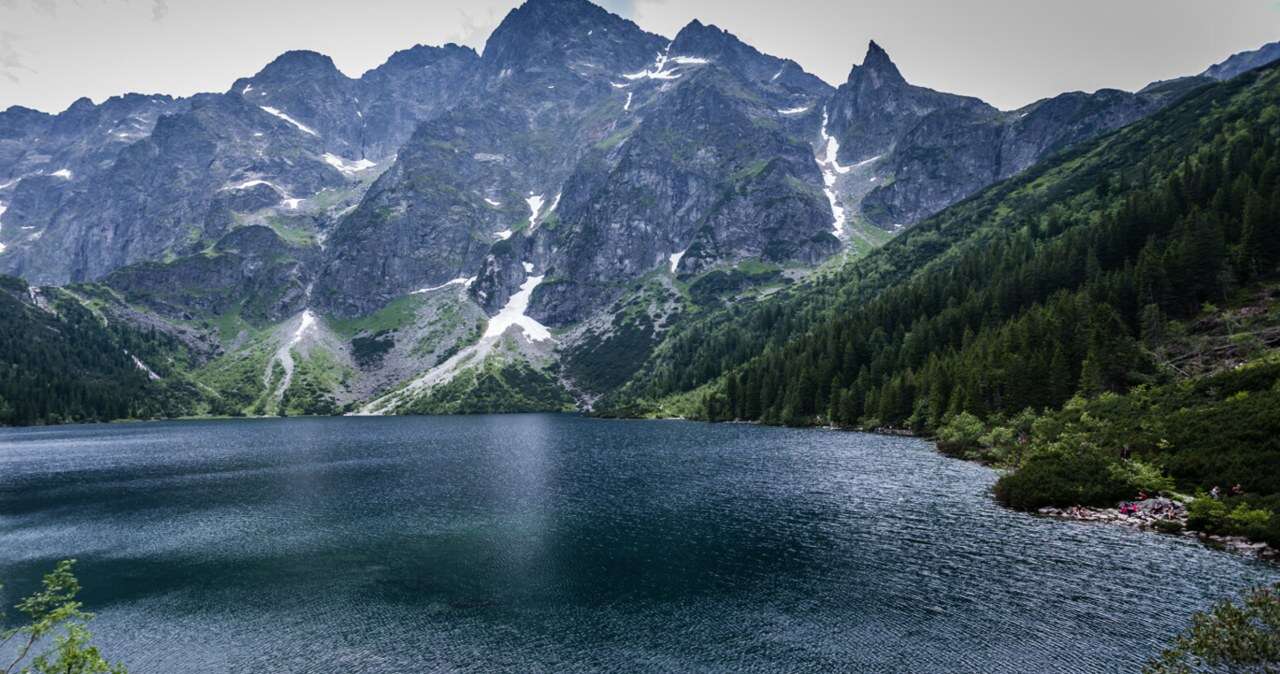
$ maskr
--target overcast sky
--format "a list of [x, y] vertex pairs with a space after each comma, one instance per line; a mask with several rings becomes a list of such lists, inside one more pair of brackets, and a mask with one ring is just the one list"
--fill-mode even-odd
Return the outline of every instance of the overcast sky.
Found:
[[[1136, 89], [1154, 80], [1195, 73], [1231, 54], [1280, 39], [1280, 0], [609, 0], [599, 3], [656, 33], [672, 36], [692, 18], [719, 25], [768, 53], [790, 58], [833, 85], [845, 81], [851, 65], [861, 61], [869, 38], [883, 45], [911, 83], [978, 97], [1006, 110], [1068, 90]], [[518, 1], [497, 0], [0, 0], [0, 109], [16, 104], [59, 112], [81, 95], [98, 100], [127, 91], [187, 95], [200, 91], [224, 91], [236, 77], [253, 74], [283, 50], [305, 48], [329, 54], [342, 70], [353, 77], [383, 62], [391, 52], [413, 45], [457, 42], [481, 48], [488, 34]]]

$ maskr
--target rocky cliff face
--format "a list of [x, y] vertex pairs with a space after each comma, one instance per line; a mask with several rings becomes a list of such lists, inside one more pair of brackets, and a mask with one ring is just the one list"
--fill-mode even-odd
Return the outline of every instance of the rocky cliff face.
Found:
[[[476, 87], [479, 101], [460, 105], [439, 121], [424, 125], [401, 153], [400, 159], [331, 238], [332, 253], [316, 297], [340, 315], [366, 313], [402, 293], [474, 276], [473, 297], [494, 311], [533, 273], [548, 277], [535, 293], [531, 314], [559, 325], [582, 318], [617, 285], [655, 269], [668, 269], [688, 250], [690, 271], [748, 257], [815, 263], [838, 248], [808, 136], [816, 129], [816, 118], [780, 106], [815, 108], [831, 89], [790, 62], [758, 52], [722, 30], [693, 22], [669, 43], [582, 0], [539, 0], [514, 11], [489, 39]], [[600, 213], [630, 220], [617, 227]]]
[[548, 281], [535, 292], [532, 315], [550, 324], [564, 325], [585, 317], [594, 308], [612, 300], [629, 280], [654, 270], [687, 273], [749, 257], [775, 261], [815, 262], [838, 250], [830, 210], [822, 194], [822, 180], [809, 145], [787, 135], [778, 121], [779, 114], [752, 94], [740, 77], [715, 65], [707, 65], [684, 81], [614, 147], [604, 146], [569, 179], [557, 212], [540, 235], [556, 242], [548, 263]]
[[144, 307], [162, 316], [180, 320], [212, 317], [234, 312], [246, 320], [259, 324], [279, 322], [303, 310], [307, 302], [307, 291], [312, 281], [312, 249], [289, 245], [268, 227], [249, 226], [234, 230], [208, 251], [167, 263], [156, 262], [133, 265], [113, 272], [104, 279], [104, 284], [117, 291], [131, 304]]
[[969, 110], [938, 111], [927, 116], [905, 134], [898, 147], [881, 166], [892, 179], [871, 192], [863, 201], [863, 211], [870, 221], [887, 228], [913, 224], [995, 182], [1019, 173], [1053, 152], [1141, 119], [1162, 107], [1161, 99], [1113, 90], [1103, 90], [1091, 95], [1073, 91], [1010, 113]]
[[638, 93], [627, 89], [666, 49], [666, 41], [584, 0], [534, 0], [511, 12], [489, 39], [477, 76], [465, 101], [443, 116], [421, 126], [402, 150], [394, 166], [375, 184], [358, 209], [339, 226], [328, 243], [332, 252], [315, 297], [330, 311], [344, 316], [366, 313], [407, 292], [481, 274], [482, 265], [508, 281], [494, 284], [493, 277], [476, 286], [477, 299], [492, 307], [524, 280], [523, 260], [507, 260], [508, 269], [492, 266], [506, 256], [490, 258], [490, 247], [531, 229], [553, 209], [562, 184], [584, 152], [613, 134], [638, 102]]

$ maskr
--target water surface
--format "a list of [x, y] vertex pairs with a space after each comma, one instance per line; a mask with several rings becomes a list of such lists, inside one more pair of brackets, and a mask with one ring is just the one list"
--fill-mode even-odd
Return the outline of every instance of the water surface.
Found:
[[631, 422], [535, 415], [443, 418], [364, 418], [193, 422], [14, 430], [0, 434], [0, 567], [9, 606], [60, 558], [75, 557], [99, 641], [136, 674], [256, 672], [581, 671], [1133, 672], [1184, 625], [1190, 612], [1257, 582], [1280, 579], [1276, 568], [1205, 548], [1190, 540], [1104, 526], [1048, 521], [999, 509], [987, 495], [995, 474], [985, 468], [941, 457], [922, 441], [846, 433], [677, 422]]

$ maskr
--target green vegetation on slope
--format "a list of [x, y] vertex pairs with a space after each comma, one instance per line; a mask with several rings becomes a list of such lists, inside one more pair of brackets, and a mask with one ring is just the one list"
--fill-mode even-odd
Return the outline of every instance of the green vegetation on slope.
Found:
[[[163, 378], [184, 365], [188, 357], [179, 341], [155, 331], [118, 323], [109, 323], [64, 290], [45, 289], [35, 294], [23, 280], [0, 276], [0, 424], [21, 425], [103, 421], [124, 418], [162, 418], [190, 414], [203, 396], [186, 381]], [[135, 357], [162, 378], [156, 381], [135, 361]]]
[[509, 360], [498, 356], [488, 358], [481, 364], [464, 370], [448, 382], [434, 387], [426, 395], [396, 411], [408, 414], [468, 414], [572, 411], [573, 400], [560, 384], [546, 372], [536, 369], [523, 360]]
[[[1205, 533], [1243, 536], [1280, 546], [1280, 470], [1280, 358], [1272, 357], [1213, 375], [1152, 386], [1139, 386], [1125, 394], [1107, 393], [1091, 398], [1076, 396], [1060, 409], [1041, 413], [1026, 410], [1014, 416], [993, 415], [984, 422], [966, 412], [954, 416], [939, 431], [940, 448], [949, 453], [990, 462], [1010, 469], [996, 484], [995, 495], [1004, 505], [1029, 511], [1046, 506], [1111, 506], [1140, 492], [1197, 495], [1190, 508], [1189, 526]], [[1215, 486], [1220, 497], [1208, 496]]]

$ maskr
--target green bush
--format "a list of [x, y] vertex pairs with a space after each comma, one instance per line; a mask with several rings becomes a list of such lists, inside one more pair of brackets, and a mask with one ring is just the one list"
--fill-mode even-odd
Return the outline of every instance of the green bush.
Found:
[[1258, 539], [1265, 538], [1270, 523], [1272, 519], [1272, 513], [1266, 510], [1258, 508], [1251, 508], [1247, 503], [1239, 503], [1229, 515], [1229, 519], [1233, 532], [1243, 535], [1252, 539]]
[[980, 447], [980, 441], [986, 430], [983, 422], [974, 415], [967, 412], [963, 412], [950, 418], [938, 431], [938, 447], [940, 451], [952, 455], [963, 455]]
[[1221, 601], [1209, 611], [1193, 615], [1191, 627], [1178, 636], [1173, 646], [1144, 668], [1144, 674], [1189, 674], [1193, 672], [1250, 672], [1267, 673], [1280, 671], [1280, 585], [1272, 587], [1261, 587], [1250, 590], [1239, 602]]
[[1223, 534], [1228, 532], [1227, 518], [1229, 511], [1225, 503], [1221, 501], [1201, 496], [1192, 501], [1188, 507], [1188, 526], [1193, 529], [1211, 534]]
[[1039, 451], [1029, 456], [1018, 471], [1001, 476], [994, 488], [996, 498], [1006, 506], [1021, 510], [1033, 510], [1047, 506], [1067, 507], [1072, 506], [1110, 506], [1133, 495], [1135, 491], [1132, 483], [1117, 477], [1111, 456], [1094, 446], [1084, 444], [1070, 448], [1059, 445]]
[[1144, 491], [1152, 495], [1174, 491], [1175, 487], [1173, 479], [1163, 473], [1159, 467], [1153, 464], [1134, 459], [1115, 463], [1112, 468], [1113, 476], [1118, 480], [1126, 482], [1136, 490]]

